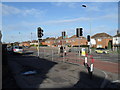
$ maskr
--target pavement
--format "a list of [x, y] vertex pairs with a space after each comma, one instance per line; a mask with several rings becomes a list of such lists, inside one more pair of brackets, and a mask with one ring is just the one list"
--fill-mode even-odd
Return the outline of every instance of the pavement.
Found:
[[[106, 72], [96, 68], [94, 68], [93, 76], [91, 80], [90, 77], [88, 73], [88, 71], [83, 65], [79, 64], [72, 63], [68, 62], [56, 61], [54, 58], [54, 61], [48, 60], [50, 59], [37, 58], [36, 56], [30, 55], [16, 55], [14, 56], [10, 56], [8, 60], [9, 66], [16, 81], [17, 85], [21, 88], [37, 88], [35, 89], [42, 88], [103, 88], [111, 86], [111, 82], [117, 80], [117, 74], [109, 72]], [[24, 72], [29, 71], [31, 71], [34, 70], [38, 73], [31, 75], [23, 75]], [[111, 87], [116, 87], [116, 85], [115, 85]]]

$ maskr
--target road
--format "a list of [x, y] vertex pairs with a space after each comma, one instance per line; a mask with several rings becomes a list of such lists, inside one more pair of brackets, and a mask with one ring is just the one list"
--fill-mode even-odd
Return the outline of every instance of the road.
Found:
[[118, 54], [110, 54], [112, 53], [106, 54], [98, 54], [94, 53], [92, 54], [94, 57], [94, 59], [105, 61], [116, 63], [120, 62], [119, 57], [118, 59]]
[[[73, 63], [82, 64], [82, 66], [85, 59], [85, 57], [81, 56], [79, 56], [79, 54], [75, 52], [67, 52], [67, 55], [63, 57], [60, 56], [64, 55], [59, 53], [57, 48], [49, 48], [49, 47], [47, 48], [43, 47], [45, 48], [40, 48], [40, 56], [38, 57], [43, 58], [54, 61], [58, 61], [69, 62]], [[112, 54], [99, 54], [94, 53], [90, 54], [92, 55], [94, 60], [94, 64], [95, 68], [96, 68], [106, 71], [118, 74], [118, 66], [120, 62], [118, 62], [118, 57], [115, 53], [114, 55]], [[34, 52], [33, 55], [37, 56], [38, 54], [37, 55], [37, 50], [35, 48], [31, 48], [28, 50], [32, 50]], [[88, 55], [88, 56], [88, 62], [90, 65], [91, 61], [90, 55]]]
[[[92, 54], [94, 59], [108, 62], [116, 63], [120, 62], [119, 57], [119, 55], [115, 53], [115, 54], [110, 53], [108, 54], [99, 54], [92, 52], [91, 56]], [[55, 51], [56, 55], [58, 52], [58, 48], [40, 48], [40, 52], [42, 52], [40, 54], [44, 56], [44, 54], [46, 54], [47, 56], [47, 54], [51, 56], [52, 54], [52, 49], [54, 53]], [[77, 57], [80, 55], [76, 52], [73, 52], [73, 55], [71, 56]], [[32, 50], [34, 51], [34, 55], [37, 55], [37, 51], [34, 47]], [[68, 53], [69, 55], [69, 52]], [[45, 53], [44, 53], [44, 52], [45, 52]]]

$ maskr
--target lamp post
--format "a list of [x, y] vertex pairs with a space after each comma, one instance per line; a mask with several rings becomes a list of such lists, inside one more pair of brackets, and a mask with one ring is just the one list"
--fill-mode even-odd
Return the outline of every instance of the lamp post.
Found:
[[32, 31], [31, 33], [31, 43], [32, 41]]
[[[89, 47], [89, 53], [91, 53], [91, 37], [90, 36], [90, 38]], [[90, 35], [91, 36], [91, 20], [90, 21]], [[82, 7], [86, 8], [87, 6], [83, 4]]]

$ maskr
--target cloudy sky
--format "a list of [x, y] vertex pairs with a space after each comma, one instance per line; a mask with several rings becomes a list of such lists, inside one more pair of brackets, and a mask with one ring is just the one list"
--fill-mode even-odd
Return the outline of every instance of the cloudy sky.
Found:
[[[83, 34], [86, 38], [86, 35], [90, 34], [90, 25], [91, 27], [91, 35], [93, 35], [97, 33], [105, 32], [113, 36], [114, 35], [116, 34], [116, 30], [118, 29], [118, 3], [116, 2], [70, 2], [2, 2], [0, 5], [1, 7], [2, 5], [2, 30], [3, 36], [2, 41], [5, 42], [25, 41], [33, 39], [37, 39], [37, 27], [40, 27], [44, 30], [44, 34], [43, 38], [50, 37], [56, 37], [61, 36], [61, 32], [63, 31], [67, 31], [66, 32], [69, 37], [73, 35], [75, 35], [76, 28], [81, 27], [83, 27]], [[82, 7], [82, 6], [84, 4], [88, 7]]]

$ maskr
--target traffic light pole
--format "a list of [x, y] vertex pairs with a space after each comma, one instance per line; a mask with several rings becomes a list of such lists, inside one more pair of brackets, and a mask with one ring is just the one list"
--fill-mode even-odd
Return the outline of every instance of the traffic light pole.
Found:
[[80, 55], [80, 41], [81, 37], [79, 37], [79, 57]]
[[38, 58], [40, 53], [39, 49], [40, 39], [38, 37]]
[[37, 34], [38, 32], [38, 49], [37, 47], [38, 51], [38, 56], [39, 58], [40, 50], [39, 52], [39, 47], [40, 41], [43, 35], [43, 31], [40, 26], [39, 28], [38, 26], [37, 30], [38, 30]]

